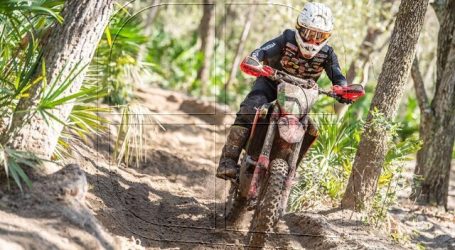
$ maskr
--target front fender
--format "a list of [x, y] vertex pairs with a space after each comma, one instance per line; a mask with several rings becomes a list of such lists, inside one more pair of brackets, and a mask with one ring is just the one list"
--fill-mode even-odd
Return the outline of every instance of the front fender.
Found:
[[287, 115], [279, 118], [278, 123], [278, 127], [279, 133], [281, 138], [287, 142], [292, 144], [295, 143], [300, 142], [303, 138], [305, 131], [302, 125], [297, 117], [292, 115]]

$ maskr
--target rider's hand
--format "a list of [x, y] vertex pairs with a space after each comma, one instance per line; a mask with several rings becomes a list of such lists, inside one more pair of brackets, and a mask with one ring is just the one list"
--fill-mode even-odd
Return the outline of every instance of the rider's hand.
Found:
[[262, 71], [264, 76], [272, 76], [274, 72], [274, 69], [267, 65], [263, 65], [262, 67]]
[[253, 57], [249, 56], [244, 59], [240, 65], [240, 69], [244, 72], [250, 75], [257, 77], [263, 76], [267, 77], [271, 77], [274, 73], [274, 69], [269, 66], [265, 65], [264, 65], [255, 57]]

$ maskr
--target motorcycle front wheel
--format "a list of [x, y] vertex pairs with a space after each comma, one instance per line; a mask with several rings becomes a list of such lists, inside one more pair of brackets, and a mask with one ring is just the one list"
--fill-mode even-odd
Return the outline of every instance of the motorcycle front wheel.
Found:
[[269, 169], [270, 173], [268, 179], [261, 189], [261, 195], [253, 217], [249, 235], [249, 242], [248, 246], [253, 249], [255, 249], [263, 247], [269, 233], [272, 232], [279, 219], [281, 212], [282, 193], [289, 169], [287, 162], [282, 159], [276, 159], [271, 162]]

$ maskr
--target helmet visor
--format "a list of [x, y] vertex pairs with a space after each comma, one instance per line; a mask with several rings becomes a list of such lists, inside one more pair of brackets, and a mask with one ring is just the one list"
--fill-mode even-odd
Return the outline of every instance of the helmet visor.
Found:
[[328, 32], [322, 32], [313, 30], [308, 28], [302, 27], [301, 26], [298, 30], [299, 34], [303, 40], [305, 42], [314, 44], [318, 45], [322, 43], [327, 40], [330, 36], [331, 34]]

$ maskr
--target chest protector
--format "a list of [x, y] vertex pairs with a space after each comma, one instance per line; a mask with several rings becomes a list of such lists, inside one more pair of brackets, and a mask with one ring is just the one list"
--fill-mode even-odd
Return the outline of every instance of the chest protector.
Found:
[[321, 74], [324, 69], [323, 63], [327, 60], [328, 54], [328, 48], [324, 47], [321, 51], [312, 58], [311, 59], [307, 59], [302, 56], [297, 46], [289, 42], [288, 41], [283, 49], [280, 62], [282, 69], [291, 74], [304, 79], [312, 79], [317, 81]]

